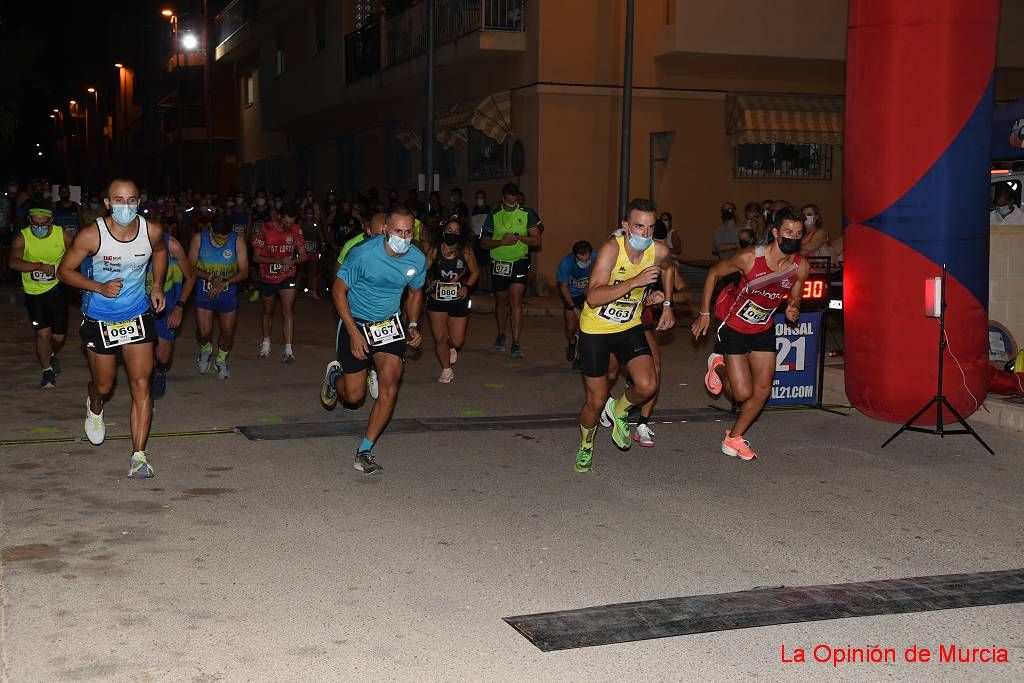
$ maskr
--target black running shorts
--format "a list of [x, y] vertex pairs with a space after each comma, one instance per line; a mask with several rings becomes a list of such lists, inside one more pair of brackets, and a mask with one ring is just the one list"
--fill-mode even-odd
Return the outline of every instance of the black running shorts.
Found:
[[68, 324], [67, 298], [63, 286], [59, 283], [45, 293], [35, 295], [25, 294], [25, 303], [29, 317], [34, 329], [50, 329], [53, 335], [66, 335]]
[[344, 323], [339, 323], [336, 340], [336, 356], [344, 374], [354, 374], [367, 370], [370, 364], [370, 356], [379, 353], [387, 353], [404, 359], [406, 348], [406, 340], [395, 341], [382, 346], [370, 347], [370, 353], [367, 358], [360, 360], [351, 353], [351, 338]]
[[591, 334], [580, 332], [578, 347], [581, 371], [587, 377], [604, 377], [608, 371], [611, 353], [615, 355], [622, 367], [634, 358], [645, 355], [649, 357], [652, 353], [642, 327], [638, 325], [624, 331], [606, 334]]
[[753, 352], [765, 352], [776, 353], [774, 324], [763, 332], [752, 334], [747, 334], [736, 331], [726, 325], [722, 324], [719, 328], [714, 349], [715, 353], [726, 355], [743, 355]]

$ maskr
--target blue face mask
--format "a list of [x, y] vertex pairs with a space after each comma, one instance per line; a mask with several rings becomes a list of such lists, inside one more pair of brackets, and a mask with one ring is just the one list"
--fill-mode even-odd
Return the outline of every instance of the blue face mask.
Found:
[[1001, 206], [997, 207], [997, 212], [1003, 217], [1005, 217], [1011, 213], [1013, 208], [1010, 204], [1005, 206]]
[[135, 218], [138, 212], [138, 207], [130, 204], [111, 204], [111, 216], [115, 222], [123, 226], [129, 225]]
[[39, 225], [32, 224], [30, 227], [31, 233], [37, 238], [41, 239], [45, 237], [48, 233], [50, 229], [50, 225], [37, 226]]
[[387, 243], [390, 249], [397, 254], [404, 254], [409, 250], [412, 240], [410, 239], [405, 239], [389, 234]]
[[649, 248], [653, 242], [653, 237], [643, 237], [630, 233], [629, 236], [629, 244], [636, 250], [642, 252]]

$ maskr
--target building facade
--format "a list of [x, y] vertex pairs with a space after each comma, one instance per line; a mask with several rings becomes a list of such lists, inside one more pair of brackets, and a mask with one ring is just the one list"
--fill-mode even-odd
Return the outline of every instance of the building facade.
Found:
[[[638, 0], [636, 6], [629, 196], [653, 196], [663, 210], [671, 211], [687, 259], [711, 259], [711, 239], [723, 200], [741, 205], [771, 198], [819, 205], [827, 230], [838, 236], [842, 227], [843, 107], [847, 2], [801, 0], [767, 3], [756, 0]], [[516, 181], [545, 224], [544, 246], [536, 259], [535, 287], [540, 292], [552, 291], [556, 263], [579, 238], [598, 243], [617, 225], [625, 2], [620, 0], [435, 0], [435, 167], [444, 197], [456, 185], [469, 198], [476, 189], [486, 189], [493, 205], [503, 182]], [[217, 17], [216, 60], [233, 65], [238, 99], [240, 185], [247, 190], [315, 188], [316, 192], [398, 188], [403, 198], [422, 172], [426, 101], [425, 16], [423, 0], [235, 0]], [[1005, 2], [996, 85], [997, 101], [1024, 97], [1024, 49], [1009, 38], [1024, 29], [1024, 13], [1010, 13]]]

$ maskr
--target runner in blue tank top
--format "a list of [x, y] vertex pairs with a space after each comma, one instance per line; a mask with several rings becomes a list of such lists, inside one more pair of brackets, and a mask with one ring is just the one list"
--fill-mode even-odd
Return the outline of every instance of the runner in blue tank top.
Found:
[[[168, 252], [168, 265], [164, 283], [165, 307], [163, 312], [155, 316], [157, 339], [155, 354], [155, 370], [152, 381], [151, 394], [154, 400], [160, 400], [166, 393], [166, 376], [172, 362], [177, 332], [181, 325], [185, 305], [196, 284], [196, 277], [193, 266], [180, 242], [165, 231], [163, 235]], [[147, 292], [152, 291], [152, 261], [147, 276]]]
[[[128, 376], [132, 401], [130, 422], [133, 451], [129, 478], [147, 478], [154, 475], [145, 450], [152, 420], [152, 399], [150, 393], [150, 378], [153, 370], [156, 333], [153, 315], [165, 309], [164, 281], [167, 272], [168, 254], [161, 226], [138, 216], [139, 192], [135, 182], [119, 178], [110, 184], [105, 204], [112, 214], [83, 227], [69, 250], [65, 254], [58, 269], [60, 281], [83, 291], [83, 319], [79, 334], [85, 345], [91, 373], [84, 431], [92, 444], [99, 445], [106, 438], [102, 404], [113, 388], [117, 366], [116, 354], [120, 351]], [[92, 260], [92, 277], [87, 277], [77, 270], [86, 257]], [[152, 260], [153, 287], [149, 295], [146, 291], [146, 272]]]

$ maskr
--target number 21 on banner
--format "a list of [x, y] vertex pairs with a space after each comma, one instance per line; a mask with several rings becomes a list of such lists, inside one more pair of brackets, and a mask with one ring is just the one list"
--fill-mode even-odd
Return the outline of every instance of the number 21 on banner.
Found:
[[[806, 338], [802, 337], [795, 341], [792, 341], [785, 337], [776, 337], [777, 354], [775, 372], [802, 371], [805, 369], [806, 352]], [[795, 349], [795, 360], [792, 362], [787, 362], [791, 352]]]

